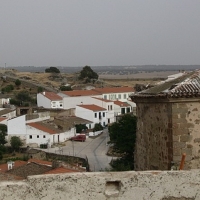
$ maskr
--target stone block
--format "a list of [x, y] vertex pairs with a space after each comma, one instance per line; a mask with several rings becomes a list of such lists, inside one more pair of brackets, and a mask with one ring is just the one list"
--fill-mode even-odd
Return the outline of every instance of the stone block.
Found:
[[183, 135], [181, 135], [180, 138], [180, 142], [187, 142], [191, 141], [192, 137], [191, 135], [185, 134]]
[[175, 149], [178, 148], [176, 149], [185, 148], [186, 147], [186, 143], [184, 142], [174, 142], [173, 144], [173, 148]]
[[176, 156], [181, 156], [182, 155], [181, 150], [182, 149], [173, 149], [173, 155]]
[[199, 143], [200, 142], [200, 138], [195, 138], [194, 141], [195, 143]]
[[190, 155], [191, 157], [192, 153], [192, 148], [186, 148], [181, 150], [181, 154], [186, 153], [186, 156]]
[[179, 136], [177, 135], [173, 135], [173, 141], [178, 142], [179, 142]]

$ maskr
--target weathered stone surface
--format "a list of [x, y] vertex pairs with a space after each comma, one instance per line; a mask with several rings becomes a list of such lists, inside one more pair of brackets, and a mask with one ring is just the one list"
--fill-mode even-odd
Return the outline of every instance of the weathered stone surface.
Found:
[[192, 138], [192, 136], [187, 134], [188, 135], [184, 134], [186, 135], [181, 135], [180, 138], [180, 142], [187, 142], [191, 140]]
[[200, 142], [200, 138], [195, 138], [194, 141], [195, 143], [199, 142], [198, 143]]
[[173, 145], [174, 149], [175, 148], [181, 149], [179, 148], [185, 148], [186, 147], [186, 143], [184, 142], [174, 142]]
[[75, 173], [55, 175], [46, 175], [30, 176], [27, 181], [11, 182], [0, 182], [0, 200], [9, 200], [13, 199], [18, 200], [36, 200], [41, 199], [46, 200], [51, 199], [58, 200], [56, 199], [64, 200], [68, 199], [75, 200], [104, 200], [108, 199], [127, 200], [168, 200], [200, 200], [200, 189], [199, 185], [200, 181], [200, 170], [188, 171], [181, 170], [183, 171], [164, 171], [126, 172], [121, 172], [81, 173]]

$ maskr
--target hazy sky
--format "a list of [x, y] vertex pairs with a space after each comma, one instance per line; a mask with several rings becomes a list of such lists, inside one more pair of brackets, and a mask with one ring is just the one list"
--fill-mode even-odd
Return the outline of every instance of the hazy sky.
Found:
[[0, 67], [9, 66], [83, 66], [88, 65], [92, 66], [115, 65], [133, 65], [156, 64], [200, 64], [200, 0], [92, 0], [1, 0], [0, 9]]

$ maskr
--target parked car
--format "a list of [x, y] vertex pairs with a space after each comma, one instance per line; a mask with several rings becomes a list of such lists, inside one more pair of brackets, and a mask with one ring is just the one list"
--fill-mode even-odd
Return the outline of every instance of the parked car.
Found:
[[78, 141], [85, 142], [86, 138], [86, 135], [84, 134], [81, 134], [77, 135], [73, 137], [70, 138], [71, 141]]

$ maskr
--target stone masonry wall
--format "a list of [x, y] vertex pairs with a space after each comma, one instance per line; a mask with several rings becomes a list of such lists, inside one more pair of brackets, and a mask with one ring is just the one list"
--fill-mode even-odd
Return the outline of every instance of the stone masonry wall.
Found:
[[136, 200], [200, 200], [200, 189], [199, 185], [200, 181], [200, 170], [193, 170], [191, 171], [167, 171], [159, 172], [161, 171], [131, 172], [115, 172], [83, 173], [71, 173], [55, 175], [40, 175], [28, 177], [28, 180], [11, 182], [0, 182], [0, 200], [13, 200], [11, 199], [20, 200], [58, 200], [56, 199], [64, 200], [68, 199], [73, 200]]
[[169, 103], [157, 102], [147, 102], [149, 103], [143, 102], [145, 103], [137, 103], [137, 116], [138, 120], [137, 129], [137, 138], [135, 152], [135, 170], [153, 170], [157, 169], [162, 170], [167, 170], [171, 168], [172, 153], [172, 149], [171, 116], [171, 106]]
[[184, 169], [196, 169], [200, 168], [200, 103], [196, 100], [193, 99], [193, 101], [185, 101], [187, 100], [177, 102], [172, 104], [172, 111], [173, 115], [172, 115], [173, 137], [173, 159], [176, 165], [180, 165], [179, 164], [181, 160], [181, 155], [186, 152], [186, 157], [185, 161]]

